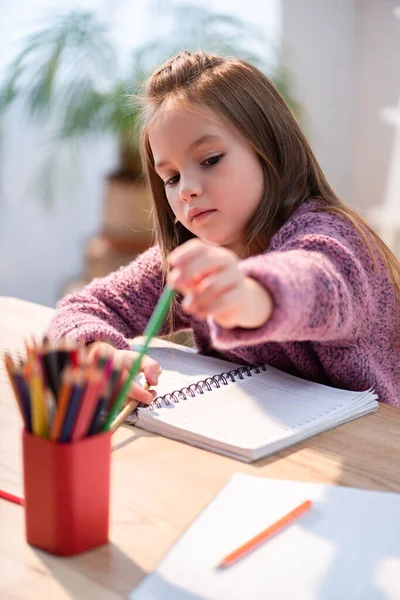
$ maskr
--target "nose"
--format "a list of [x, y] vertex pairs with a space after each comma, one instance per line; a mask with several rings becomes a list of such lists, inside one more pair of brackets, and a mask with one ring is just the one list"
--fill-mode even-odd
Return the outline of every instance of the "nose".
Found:
[[179, 192], [180, 198], [182, 202], [190, 202], [192, 199], [200, 196], [202, 192], [201, 185], [200, 181], [196, 178], [192, 177], [185, 177], [185, 178], [181, 175]]

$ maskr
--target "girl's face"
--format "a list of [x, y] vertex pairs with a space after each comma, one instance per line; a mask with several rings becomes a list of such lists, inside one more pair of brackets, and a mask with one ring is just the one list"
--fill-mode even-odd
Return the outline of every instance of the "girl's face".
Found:
[[166, 196], [177, 219], [189, 230], [199, 238], [212, 244], [229, 248], [240, 254], [244, 239], [245, 227], [261, 200], [264, 189], [263, 173], [258, 157], [244, 139], [233, 129], [223, 124], [211, 112], [206, 115], [174, 109], [164, 109], [149, 126], [149, 142], [153, 153], [156, 171], [164, 183]]

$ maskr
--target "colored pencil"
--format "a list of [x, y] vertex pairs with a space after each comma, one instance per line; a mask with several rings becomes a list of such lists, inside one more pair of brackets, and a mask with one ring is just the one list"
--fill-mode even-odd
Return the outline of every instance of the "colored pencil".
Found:
[[53, 393], [50, 387], [45, 387], [44, 391], [45, 403], [47, 412], [48, 426], [50, 430], [54, 421], [55, 416], [56, 412], [56, 401]]
[[5, 491], [6, 490], [0, 490], [0, 498], [19, 505], [23, 505], [24, 504], [24, 500], [23, 498], [10, 493]]
[[47, 411], [45, 403], [43, 382], [39, 364], [36, 359], [32, 359], [28, 369], [28, 377], [32, 417], [32, 430], [34, 434], [43, 437], [47, 437], [48, 431], [48, 422]]
[[68, 405], [72, 390], [72, 376], [73, 368], [67, 365], [62, 374], [59, 394], [56, 401], [57, 405], [55, 415], [50, 432], [50, 439], [54, 441], [58, 440], [68, 407]]
[[71, 440], [73, 441], [83, 437], [87, 434], [95, 412], [102, 386], [104, 387], [104, 381], [105, 377], [102, 373], [101, 369], [95, 369], [89, 374], [87, 384], [80, 405], [75, 423], [72, 431]]
[[108, 408], [110, 412], [113, 407], [121, 389], [124, 381], [124, 376], [125, 372], [123, 367], [121, 364], [120, 367], [116, 367], [115, 372], [116, 370], [116, 376], [114, 376], [114, 371], [111, 376], [112, 388], [112, 393], [110, 398]]
[[307, 500], [301, 504], [264, 530], [241, 546], [223, 558], [216, 568], [226, 568], [232, 565], [258, 547], [267, 540], [287, 526], [309, 509], [311, 508], [312, 504], [311, 500]]
[[29, 389], [28, 384], [24, 376], [22, 368], [19, 366], [15, 368], [14, 373], [16, 387], [18, 388], [19, 396], [22, 401], [26, 416], [26, 423], [25, 425], [27, 432], [32, 433], [32, 410]]
[[[122, 411], [122, 407], [134, 377], [140, 369], [142, 359], [153, 337], [158, 333], [173, 298], [174, 291], [167, 287], [161, 296], [144, 332], [144, 343], [128, 372], [122, 365], [115, 365], [109, 356], [97, 356], [96, 366], [88, 362], [88, 352], [86, 347], [70, 341], [64, 338], [53, 345], [45, 335], [41, 342], [31, 339], [25, 342], [26, 360], [20, 359], [17, 365], [9, 355], [5, 354], [5, 363], [7, 372], [26, 431], [57, 442], [69, 442], [110, 429], [115, 430], [140, 403], [130, 400]], [[144, 389], [151, 387], [146, 381]]]
[[60, 376], [56, 352], [50, 345], [49, 341], [45, 340], [43, 344], [43, 365], [47, 384], [50, 388], [56, 400], [57, 400], [58, 393], [60, 382]]
[[131, 367], [127, 378], [124, 383], [112, 408], [107, 418], [104, 426], [104, 430], [108, 430], [120, 411], [129, 391], [130, 386], [132, 381], [139, 371], [143, 356], [147, 350], [152, 339], [157, 334], [163, 323], [166, 315], [171, 305], [174, 295], [174, 290], [166, 286], [156, 306], [144, 332], [145, 341], [137, 357]]
[[108, 398], [102, 395], [98, 400], [97, 405], [95, 411], [93, 415], [92, 422], [90, 423], [87, 435], [89, 436], [94, 435], [98, 433], [103, 429], [104, 425], [104, 420], [105, 422], [104, 416], [108, 403]]
[[10, 355], [5, 354], [4, 359], [7, 372], [17, 403], [18, 408], [20, 412], [25, 428], [28, 429], [28, 421], [26, 411], [25, 401], [18, 386], [16, 379], [15, 370], [16, 368], [12, 359]]
[[[130, 400], [126, 405], [112, 423], [110, 427], [110, 431], [115, 432], [117, 428], [119, 428], [122, 424], [131, 414], [137, 407], [141, 403], [135, 400]], [[147, 382], [143, 385], [143, 389], [147, 390], [150, 388], [150, 384]], [[162, 368], [161, 366], [159, 373], [160, 376]]]
[[[137, 407], [141, 403], [135, 400], [130, 400], [121, 411], [111, 424], [110, 429], [111, 432], [115, 432]], [[143, 385], [143, 389], [147, 390], [151, 387], [147, 382]]]
[[33, 348], [25, 339], [24, 344], [27, 356], [27, 360], [29, 361], [33, 359], [35, 357]]
[[48, 340], [45, 340], [43, 344], [43, 364], [47, 383], [53, 393], [54, 397], [57, 399], [59, 390], [61, 383], [61, 377], [63, 370], [69, 363], [73, 363], [73, 358], [70, 357], [71, 343], [64, 338], [58, 342], [56, 346], [52, 346]]
[[80, 365], [79, 356], [79, 352], [77, 348], [74, 348], [70, 350], [69, 355], [69, 363], [74, 367], [79, 367]]
[[60, 442], [67, 442], [71, 441], [72, 433], [77, 416], [82, 396], [85, 389], [85, 385], [83, 373], [78, 369], [74, 369], [72, 376], [72, 383], [73, 385], [64, 419], [58, 440]]

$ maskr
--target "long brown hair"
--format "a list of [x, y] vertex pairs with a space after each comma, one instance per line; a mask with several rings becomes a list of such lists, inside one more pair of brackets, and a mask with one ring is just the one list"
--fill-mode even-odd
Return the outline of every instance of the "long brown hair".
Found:
[[312, 197], [319, 197], [325, 202], [323, 210], [334, 212], [351, 222], [367, 246], [374, 264], [378, 269], [377, 256], [383, 261], [393, 282], [397, 298], [400, 299], [400, 263], [383, 241], [361, 217], [357, 212], [338, 198], [327, 181], [301, 129], [281, 95], [271, 81], [259, 70], [247, 62], [234, 58], [226, 58], [202, 52], [189, 53], [185, 51], [170, 59], [157, 70], [146, 83], [143, 101], [141, 144], [141, 152], [145, 176], [151, 191], [155, 214], [156, 236], [166, 267], [166, 258], [169, 252], [180, 243], [192, 235], [175, 221], [175, 217], [167, 201], [163, 184], [154, 167], [154, 160], [148, 137], [148, 125], [168, 103], [190, 110], [211, 110], [236, 129], [253, 149], [258, 156], [263, 169], [265, 181], [265, 193], [255, 213], [247, 225], [245, 251], [247, 255], [264, 251], [273, 235], [288, 218], [296, 207]]

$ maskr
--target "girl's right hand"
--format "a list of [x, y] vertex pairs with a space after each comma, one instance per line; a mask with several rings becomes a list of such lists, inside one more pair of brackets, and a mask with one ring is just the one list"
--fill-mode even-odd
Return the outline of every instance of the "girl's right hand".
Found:
[[[132, 364], [137, 357], [139, 353], [129, 350], [120, 350], [115, 348], [107, 342], [99, 341], [88, 345], [89, 352], [88, 357], [89, 364], [97, 362], [100, 357], [111, 358], [115, 366], [123, 369], [125, 378], [124, 381], [128, 377], [129, 371]], [[127, 397], [127, 401], [132, 400], [149, 405], [157, 395], [155, 390], [145, 390], [137, 382], [132, 382], [129, 393]], [[144, 375], [147, 382], [151, 385], [157, 385], [160, 366], [155, 360], [144, 354], [141, 364], [141, 371]]]

